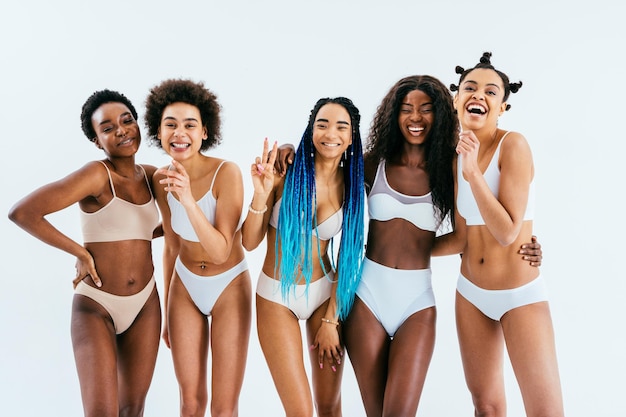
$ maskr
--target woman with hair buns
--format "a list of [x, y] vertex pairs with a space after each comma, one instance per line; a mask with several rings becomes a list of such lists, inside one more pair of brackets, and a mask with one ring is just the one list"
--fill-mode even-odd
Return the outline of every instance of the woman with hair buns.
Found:
[[564, 416], [553, 329], [545, 280], [538, 269], [519, 261], [516, 248], [531, 238], [534, 215], [534, 166], [529, 144], [520, 133], [504, 130], [498, 127], [498, 118], [511, 107], [507, 102], [509, 95], [518, 91], [522, 83], [511, 83], [507, 75], [493, 67], [490, 61], [491, 53], [485, 52], [476, 66], [466, 70], [457, 66], [456, 71], [460, 76], [459, 84], [450, 86], [455, 91], [454, 102], [461, 128], [456, 149], [458, 156], [456, 169], [457, 189], [457, 204], [456, 227], [465, 237], [461, 269], [457, 284], [456, 311], [457, 330], [467, 385], [471, 392], [476, 416], [506, 416], [506, 404], [503, 377], [503, 349], [505, 345], [519, 385], [527, 416]]

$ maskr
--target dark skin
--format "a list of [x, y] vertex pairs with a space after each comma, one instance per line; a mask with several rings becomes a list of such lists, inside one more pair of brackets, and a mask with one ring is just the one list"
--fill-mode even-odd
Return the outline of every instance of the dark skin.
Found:
[[[72, 306], [71, 333], [85, 416], [142, 416], [147, 392], [153, 375], [159, 342], [161, 315], [159, 298], [155, 287], [131, 326], [124, 333], [116, 334], [112, 318], [104, 307], [92, 299], [75, 293]], [[93, 242], [82, 245], [68, 237], [46, 220], [45, 216], [78, 203], [83, 211], [93, 213], [107, 205], [113, 198], [108, 174], [101, 162], [93, 161], [62, 179], [39, 188], [15, 204], [8, 215], [11, 220], [37, 238], [76, 257], [76, 274], [73, 280], [74, 287], [81, 281], [88, 285], [112, 294], [126, 296], [135, 294], [146, 287], [153, 275], [151, 240], [126, 240], [110, 242]], [[136, 122], [124, 104], [114, 102], [101, 105], [92, 116], [92, 123], [97, 135], [93, 143], [105, 152], [106, 157], [103, 161], [109, 169], [117, 197], [136, 205], [146, 204], [152, 198], [144, 171], [150, 179], [156, 168], [145, 165], [143, 171], [135, 162], [135, 155], [140, 143], [140, 133]], [[161, 234], [159, 226], [152, 235]]]
[[[537, 237], [533, 235], [531, 239], [531, 242], [523, 244], [518, 251], [524, 261], [528, 261], [531, 266], [540, 267], [542, 263], [542, 248], [540, 242], [538, 242]], [[285, 175], [288, 167], [293, 161], [295, 150], [292, 144], [284, 144], [279, 147], [274, 167], [278, 175], [283, 176]], [[372, 182], [375, 175], [376, 166], [368, 162], [367, 157], [365, 160], [365, 178], [366, 186]], [[368, 246], [372, 243], [368, 240]], [[415, 254], [410, 255], [415, 257]]]
[[[343, 336], [359, 386], [368, 417], [392, 415], [415, 415], [434, 348], [436, 316], [436, 307], [429, 307], [416, 312], [406, 319], [391, 338], [373, 313], [357, 296], [349, 316], [343, 325]], [[397, 218], [383, 222], [370, 219], [366, 256], [370, 260], [390, 268], [408, 270], [422, 270], [430, 267], [430, 261], [436, 241], [435, 233], [420, 229], [404, 219]], [[407, 141], [401, 154], [392, 160], [386, 161], [386, 177], [391, 188], [405, 195], [418, 196], [429, 193], [428, 177], [423, 160], [423, 146]], [[524, 260], [537, 267], [541, 264], [541, 247], [533, 235], [532, 242], [522, 245], [519, 252]], [[283, 175], [294, 154], [293, 146], [284, 144], [278, 151], [275, 167], [279, 174]], [[365, 155], [365, 181], [368, 194], [374, 181], [378, 163]], [[458, 241], [445, 238], [440, 242], [445, 250], [452, 251]]]

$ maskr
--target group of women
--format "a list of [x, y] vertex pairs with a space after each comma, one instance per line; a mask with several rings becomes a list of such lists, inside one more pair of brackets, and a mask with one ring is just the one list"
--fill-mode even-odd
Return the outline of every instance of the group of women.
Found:
[[[340, 416], [344, 345], [352, 363], [367, 416], [415, 415], [434, 347], [436, 311], [430, 271], [430, 256], [463, 253], [456, 297], [457, 328], [466, 380], [478, 416], [503, 416], [506, 412], [502, 368], [505, 341], [528, 416], [563, 416], [563, 409], [552, 328], [544, 281], [539, 272], [541, 249], [532, 237], [533, 203], [533, 164], [529, 145], [521, 134], [498, 128], [498, 117], [508, 109], [507, 98], [521, 86], [493, 67], [486, 52], [477, 65], [467, 70], [457, 67], [460, 78], [454, 97], [438, 79], [428, 76], [405, 77], [393, 86], [378, 108], [363, 152], [358, 108], [346, 97], [320, 99], [315, 105], [296, 151], [264, 142], [262, 154], [250, 165], [254, 193], [243, 220], [244, 193], [242, 176], [237, 164], [204, 154], [220, 142], [220, 107], [214, 94], [201, 83], [177, 79], [167, 80], [152, 88], [146, 100], [145, 122], [149, 139], [173, 159], [168, 166], [158, 169], [134, 161], [141, 140], [135, 107], [123, 94], [105, 89], [92, 94], [82, 108], [82, 131], [107, 157], [90, 163], [66, 177], [38, 189], [14, 205], [8, 217], [32, 235], [77, 257], [72, 312], [72, 338], [85, 416], [141, 416], [155, 365], [160, 333], [171, 352], [179, 386], [181, 416], [204, 416], [209, 403], [207, 382], [208, 352], [212, 352], [210, 411], [212, 416], [236, 416], [245, 369], [252, 313], [251, 280], [244, 254], [266, 241], [266, 254], [256, 285], [256, 316], [259, 341], [287, 416]], [[44, 216], [79, 203], [84, 243], [77, 243], [48, 222]], [[164, 307], [163, 324], [152, 264], [151, 239], [163, 236]], [[305, 320], [308, 346], [303, 346], [299, 320]], [[365, 197], [370, 221], [365, 246]], [[310, 357], [310, 384], [304, 360], [305, 349]], [[441, 234], [445, 223], [452, 225], [450, 233]], [[337, 252], [332, 245], [336, 235], [339, 241]]]

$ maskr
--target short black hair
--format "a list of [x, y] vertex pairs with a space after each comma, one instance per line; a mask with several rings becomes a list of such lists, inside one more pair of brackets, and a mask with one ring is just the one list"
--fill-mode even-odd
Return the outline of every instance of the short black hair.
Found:
[[116, 102], [121, 103], [127, 106], [135, 120], [137, 120], [138, 116], [135, 108], [131, 102], [126, 96], [119, 92], [107, 89], [94, 92], [85, 102], [82, 107], [81, 116], [81, 127], [83, 132], [88, 139], [93, 142], [97, 136], [91, 120], [93, 113], [103, 104]]

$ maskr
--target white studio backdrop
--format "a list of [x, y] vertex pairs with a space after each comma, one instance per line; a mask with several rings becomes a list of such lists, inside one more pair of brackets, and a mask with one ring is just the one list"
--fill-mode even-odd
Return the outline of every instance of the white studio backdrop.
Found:
[[[409, 1], [178, 1], [114, 1], [101, 2], [27, 0], [0, 4], [0, 119], [3, 129], [3, 195], [0, 203], [1, 263], [0, 315], [3, 319], [0, 348], [0, 401], [3, 415], [43, 416], [81, 415], [82, 410], [69, 333], [74, 258], [41, 243], [11, 223], [6, 216], [12, 204], [35, 188], [62, 177], [103, 154], [83, 137], [78, 119], [83, 101], [94, 91], [105, 88], [120, 90], [133, 101], [141, 117], [148, 88], [169, 77], [201, 80], [216, 93], [223, 108], [223, 144], [208, 153], [237, 162], [244, 173], [247, 205], [253, 185], [247, 176], [249, 164], [261, 150], [263, 138], [294, 143], [300, 139], [311, 108], [320, 96], [349, 96], [361, 110], [363, 139], [379, 101], [399, 78], [414, 74], [432, 74], [447, 84], [457, 82], [454, 66], [473, 67], [484, 50], [493, 52], [492, 62], [525, 86], [509, 100], [513, 108], [501, 118], [501, 127], [525, 134], [534, 152], [538, 191], [535, 230], [545, 250], [542, 272], [548, 281], [567, 416], [625, 416], [626, 343], [624, 297], [626, 286], [621, 265], [625, 229], [622, 221], [624, 133], [622, 129], [626, 30], [623, 23], [626, 7], [615, 1]], [[419, 416], [472, 416], [471, 400], [465, 386], [454, 325], [453, 304], [459, 257], [446, 257], [433, 260], [433, 278], [438, 307], [437, 343], [418, 412]], [[246, 375], [240, 401], [240, 416], [284, 414], [260, 349], [253, 326]], [[162, 344], [146, 407], [146, 416], [170, 416], [178, 414], [178, 390], [168, 349]], [[342, 391], [344, 416], [364, 416], [354, 373], [347, 362]], [[80, 242], [77, 206], [49, 217], [56, 226]], [[506, 382], [510, 417], [525, 415], [513, 373], [507, 363]], [[163, 152], [144, 141], [137, 161], [160, 166], [170, 162]], [[254, 286], [260, 268], [264, 247], [247, 254]], [[153, 244], [157, 281], [162, 294], [161, 260], [162, 239]]]

